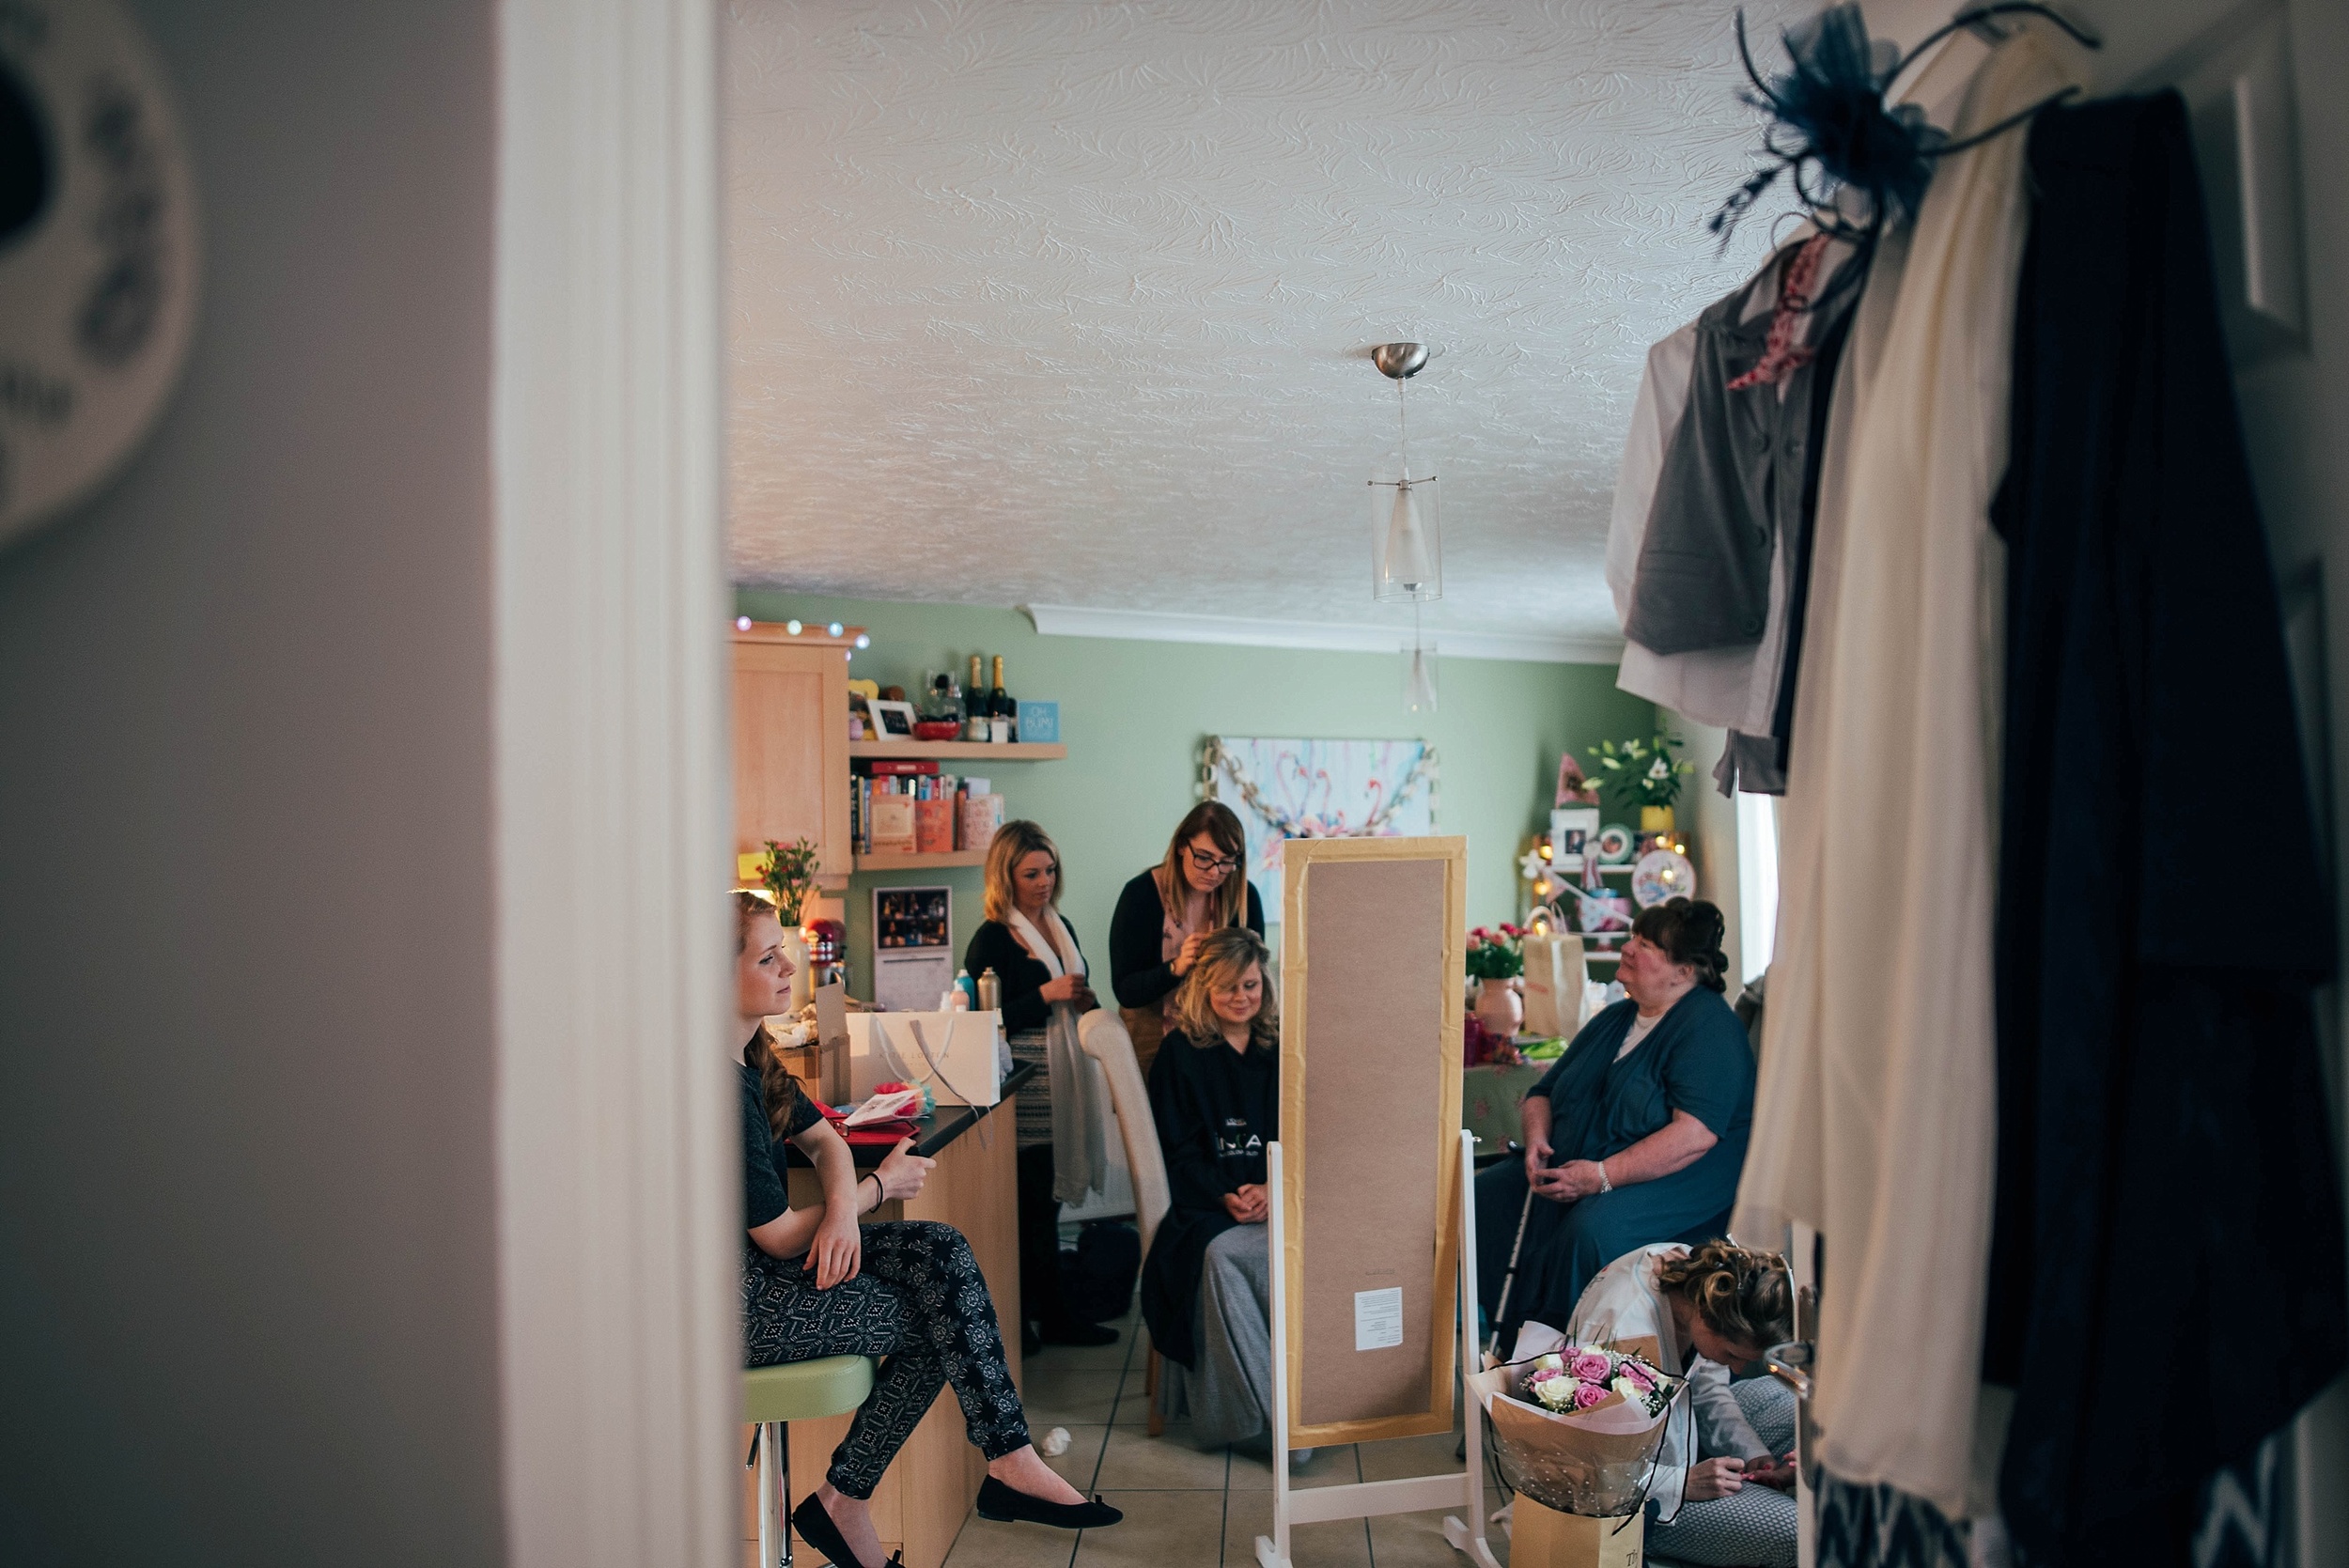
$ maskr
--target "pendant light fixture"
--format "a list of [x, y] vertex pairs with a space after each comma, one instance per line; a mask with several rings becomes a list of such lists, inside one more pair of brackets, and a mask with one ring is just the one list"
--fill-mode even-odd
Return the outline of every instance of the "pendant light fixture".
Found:
[[1371, 521], [1374, 556], [1374, 598], [1380, 601], [1419, 603], [1440, 598], [1442, 590], [1439, 497], [1435, 472], [1414, 473], [1408, 458], [1402, 382], [1423, 367], [1430, 354], [1423, 344], [1389, 342], [1372, 349], [1373, 364], [1396, 383], [1398, 401], [1398, 443], [1393, 465], [1374, 467], [1370, 480]]

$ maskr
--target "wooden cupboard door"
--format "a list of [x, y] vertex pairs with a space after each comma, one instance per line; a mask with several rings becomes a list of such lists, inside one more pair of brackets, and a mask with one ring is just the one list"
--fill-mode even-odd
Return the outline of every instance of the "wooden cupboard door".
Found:
[[838, 646], [795, 646], [738, 639], [734, 645], [733, 689], [735, 810], [738, 854], [761, 851], [767, 839], [787, 845], [805, 836], [822, 850], [818, 877], [829, 886], [844, 888], [853, 864], [848, 831], [848, 662]]

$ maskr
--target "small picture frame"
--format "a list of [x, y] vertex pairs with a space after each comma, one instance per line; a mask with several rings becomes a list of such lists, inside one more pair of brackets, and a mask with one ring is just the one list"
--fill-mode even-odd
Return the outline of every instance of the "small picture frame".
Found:
[[888, 741], [914, 739], [915, 711], [910, 702], [867, 699], [864, 705], [871, 717], [876, 739]]

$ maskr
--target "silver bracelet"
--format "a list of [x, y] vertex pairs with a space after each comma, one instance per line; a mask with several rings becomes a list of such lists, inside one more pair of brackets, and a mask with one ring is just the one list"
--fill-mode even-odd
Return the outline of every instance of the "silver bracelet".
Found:
[[1599, 1177], [1599, 1193], [1603, 1194], [1611, 1191], [1613, 1185], [1610, 1179], [1605, 1168], [1605, 1160], [1595, 1162]]

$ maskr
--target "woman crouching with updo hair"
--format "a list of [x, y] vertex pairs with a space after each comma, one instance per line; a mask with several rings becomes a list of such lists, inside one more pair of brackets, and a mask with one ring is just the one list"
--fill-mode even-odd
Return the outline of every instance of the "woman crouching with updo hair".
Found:
[[[1530, 1317], [1554, 1326], [1564, 1320], [1601, 1268], [1637, 1248], [1666, 1242], [1698, 1243], [1724, 1234], [1750, 1136], [1756, 1072], [1748, 1035], [1723, 996], [1722, 913], [1711, 903], [1676, 898], [1639, 914], [1616, 970], [1628, 997], [1596, 1015], [1520, 1104], [1524, 1158], [1489, 1166], [1475, 1180], [1480, 1296], [1499, 1329], [1510, 1330]], [[1517, 1274], [1502, 1299], [1514, 1245]]]
[[1657, 1555], [1687, 1563], [1789, 1568], [1797, 1561], [1797, 1506], [1793, 1497], [1796, 1408], [1792, 1393], [1773, 1376], [1732, 1382], [1732, 1371], [1760, 1359], [1770, 1346], [1793, 1338], [1792, 1285], [1784, 1260], [1719, 1240], [1690, 1248], [1674, 1244], [1647, 1245], [1614, 1260], [1590, 1282], [1563, 1328], [1568, 1342], [1640, 1352], [1689, 1381], [1690, 1399], [1675, 1403], [1668, 1421], [1650, 1501], [1646, 1545]]

